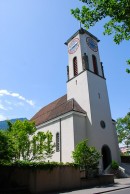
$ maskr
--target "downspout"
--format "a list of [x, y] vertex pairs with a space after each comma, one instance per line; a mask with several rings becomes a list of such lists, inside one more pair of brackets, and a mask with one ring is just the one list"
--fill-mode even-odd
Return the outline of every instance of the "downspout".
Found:
[[60, 119], [60, 162], [62, 162], [62, 144], [61, 131], [61, 117]]

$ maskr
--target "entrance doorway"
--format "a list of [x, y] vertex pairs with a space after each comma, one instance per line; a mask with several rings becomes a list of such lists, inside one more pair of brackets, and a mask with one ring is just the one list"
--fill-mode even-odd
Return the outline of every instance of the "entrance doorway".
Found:
[[111, 156], [111, 152], [110, 148], [106, 145], [105, 144], [102, 148], [102, 156], [103, 168], [104, 170], [111, 164], [112, 160]]

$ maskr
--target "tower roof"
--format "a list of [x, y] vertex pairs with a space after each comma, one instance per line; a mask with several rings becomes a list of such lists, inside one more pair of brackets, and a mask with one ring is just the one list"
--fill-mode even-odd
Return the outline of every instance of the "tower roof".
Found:
[[63, 96], [51, 103], [44, 107], [31, 118], [31, 121], [34, 121], [36, 125], [37, 126], [41, 124], [46, 122], [55, 118], [71, 111], [79, 112], [85, 114], [86, 114], [86, 113], [74, 99], [71, 99], [67, 101], [67, 95], [65, 95]]
[[69, 38], [65, 43], [65, 45], [69, 45], [68, 44], [73, 38], [79, 34], [85, 34], [85, 33], [92, 37], [93, 38], [98, 42], [100, 41], [98, 38], [86, 30], [82, 28], [80, 29]]

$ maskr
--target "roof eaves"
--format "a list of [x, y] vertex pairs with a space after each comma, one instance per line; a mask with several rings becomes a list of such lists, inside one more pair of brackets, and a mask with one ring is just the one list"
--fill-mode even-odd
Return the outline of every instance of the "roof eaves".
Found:
[[[43, 107], [30, 120], [36, 119], [44, 114], [42, 114], [42, 110], [46, 108], [50, 105], [54, 104], [56, 101], [58, 102], [58, 100], [60, 100], [61, 98], [64, 98], [66, 96], [66, 94], [63, 96], [46, 105], [46, 106]], [[45, 114], [47, 114], [48, 112], [50, 112], [56, 108], [50, 109], [48, 111], [47, 110]], [[64, 102], [58, 106], [60, 106], [66, 102]], [[57, 108], [57, 107], [56, 107]]]
[[35, 126], [38, 128], [40, 128], [44, 126], [50, 124], [48, 123], [54, 122], [60, 119], [68, 116], [69, 115], [71, 115], [75, 113], [79, 115], [86, 116], [86, 115], [87, 114], [76, 111], [72, 110], [70, 111], [65, 113], [61, 115], [59, 115], [59, 116], [44, 122], [40, 123], [37, 125]]

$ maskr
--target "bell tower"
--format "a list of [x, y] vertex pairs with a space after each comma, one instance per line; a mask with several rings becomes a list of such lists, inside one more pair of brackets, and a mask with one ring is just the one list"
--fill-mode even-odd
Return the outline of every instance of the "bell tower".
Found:
[[[68, 47], [68, 56], [69, 60], [67, 68], [67, 74], [68, 78], [67, 83], [67, 100], [74, 98], [78, 103], [86, 112], [86, 131], [87, 137], [83, 137], [89, 139], [89, 144], [94, 146], [101, 152], [102, 149], [104, 149], [103, 146], [108, 146], [108, 151], [110, 148], [110, 152], [114, 160], [120, 161], [118, 152], [119, 150], [116, 133], [112, 120], [109, 103], [108, 93], [107, 91], [106, 80], [104, 74], [102, 63], [100, 60], [98, 45], [99, 40], [93, 35], [87, 31], [81, 28], [72, 36], [65, 43]], [[107, 157], [111, 160], [110, 156]], [[106, 152], [107, 148], [105, 147]], [[105, 154], [108, 155], [104, 152]]]
[[[99, 54], [98, 45], [99, 40], [93, 35], [87, 31], [81, 28], [81, 29], [76, 32], [72, 37], [69, 38], [65, 44], [68, 46], [68, 52], [69, 64], [67, 67], [67, 74], [68, 78], [67, 85], [67, 98], [68, 100], [72, 98], [74, 98], [87, 113], [89, 120], [90, 123], [92, 123], [92, 112], [96, 112], [95, 111], [94, 109], [101, 108], [98, 103], [99, 103], [100, 99], [105, 95], [107, 107], [109, 113], [110, 115], [109, 104], [107, 95], [107, 91], [105, 81], [104, 73], [102, 63], [100, 62], [100, 58]], [[104, 103], [103, 100], [102, 103]]]
[[[87, 31], [81, 28], [79, 31], [77, 31], [70, 39], [69, 38], [65, 44], [68, 46], [69, 64], [69, 70], [68, 81], [79, 74], [85, 70], [88, 70], [94, 73], [99, 76], [104, 78], [104, 75], [102, 63], [100, 61], [99, 53], [98, 48], [98, 44], [99, 40], [93, 35]], [[76, 69], [77, 73], [75, 75], [75, 71]]]

